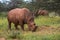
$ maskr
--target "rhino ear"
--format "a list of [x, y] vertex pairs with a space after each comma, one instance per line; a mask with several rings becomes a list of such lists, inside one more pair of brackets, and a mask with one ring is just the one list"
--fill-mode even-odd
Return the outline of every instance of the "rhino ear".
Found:
[[32, 15], [34, 16], [34, 12]]

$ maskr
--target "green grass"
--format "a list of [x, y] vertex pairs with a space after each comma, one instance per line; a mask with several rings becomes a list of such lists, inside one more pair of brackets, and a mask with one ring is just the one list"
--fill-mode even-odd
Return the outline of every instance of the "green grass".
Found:
[[[55, 32], [50, 32], [50, 34], [47, 30], [47, 33], [45, 29], [45, 31], [40, 31], [36, 32], [26, 31], [22, 32], [21, 30], [17, 31], [14, 29], [14, 25], [12, 23], [12, 29], [14, 30], [10, 31], [8, 29], [8, 24], [6, 16], [6, 13], [5, 15], [3, 11], [3, 14], [0, 14], [1, 15], [0, 18], [0, 37], [6, 38], [6, 40], [13, 40], [15, 38], [18, 40], [60, 40], [60, 30]], [[54, 28], [60, 27], [60, 17], [53, 17], [41, 16], [37, 17], [39, 18], [35, 18], [35, 21], [36, 25], [40, 26], [39, 27], [43, 25], [48, 25], [49, 26], [56, 27]]]
[[36, 24], [40, 26], [41, 25], [45, 25], [56, 26], [60, 26], [60, 17], [51, 17], [43, 16], [39, 16], [39, 17], [35, 19]]
[[27, 34], [23, 40], [60, 40], [59, 36], [60, 38], [60, 33], [59, 35], [57, 34], [53, 34], [47, 35], [43, 35], [39, 34], [41, 35], [29, 34], [28, 36]]

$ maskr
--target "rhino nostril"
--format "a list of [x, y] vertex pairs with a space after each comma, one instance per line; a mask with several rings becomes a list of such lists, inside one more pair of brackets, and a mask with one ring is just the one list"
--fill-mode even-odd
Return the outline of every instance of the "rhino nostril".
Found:
[[35, 25], [35, 24], [34, 23], [34, 25]]

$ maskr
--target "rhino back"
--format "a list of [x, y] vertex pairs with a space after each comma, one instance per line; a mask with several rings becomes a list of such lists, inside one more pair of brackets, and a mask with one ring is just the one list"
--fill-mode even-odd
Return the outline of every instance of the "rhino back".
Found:
[[19, 8], [15, 8], [17, 9], [12, 9], [14, 10], [9, 11], [8, 16], [9, 17], [7, 17], [9, 21], [16, 23], [20, 21], [20, 22], [26, 20], [26, 21], [32, 16], [29, 10], [25, 8], [21, 9]]

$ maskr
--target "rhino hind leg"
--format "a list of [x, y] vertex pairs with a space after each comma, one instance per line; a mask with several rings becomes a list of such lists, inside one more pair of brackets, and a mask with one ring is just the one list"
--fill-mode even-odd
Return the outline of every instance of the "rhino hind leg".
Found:
[[8, 22], [8, 27], [11, 31], [11, 22]]

